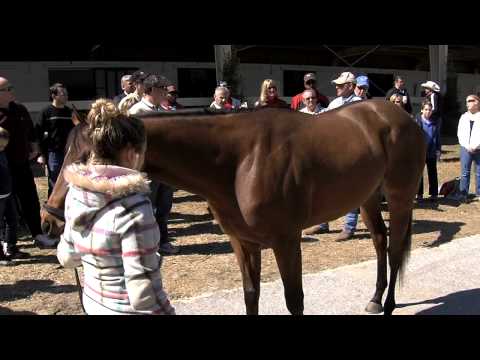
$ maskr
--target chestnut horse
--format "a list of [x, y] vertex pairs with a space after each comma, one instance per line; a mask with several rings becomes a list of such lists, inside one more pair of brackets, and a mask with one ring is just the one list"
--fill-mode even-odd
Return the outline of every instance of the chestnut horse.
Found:
[[[260, 290], [261, 248], [273, 248], [284, 287], [287, 309], [293, 314], [302, 314], [304, 309], [302, 284], [301, 231], [312, 225], [337, 219], [352, 209], [360, 207], [363, 219], [371, 234], [377, 255], [377, 280], [375, 293], [365, 311], [390, 315], [395, 307], [395, 286], [398, 273], [400, 278], [410, 251], [413, 202], [425, 164], [426, 147], [421, 130], [404, 110], [388, 102], [372, 100], [351, 104], [317, 116], [277, 109], [267, 109], [254, 112], [215, 115], [209, 114], [154, 114], [142, 118], [147, 132], [147, 148], [145, 170], [150, 177], [204, 197], [218, 222], [229, 237], [242, 274], [247, 314], [257, 314]], [[80, 125], [73, 131], [64, 166], [83, 156], [78, 150], [88, 148], [84, 126]], [[48, 209], [63, 209], [67, 187], [61, 175], [48, 202]], [[44, 229], [58, 234], [64, 224], [46, 211], [41, 211]], [[387, 250], [387, 230], [381, 215], [381, 188], [389, 204], [390, 217], [389, 240]], [[387, 298], [383, 309], [382, 297], [387, 286], [387, 252], [391, 272]]]

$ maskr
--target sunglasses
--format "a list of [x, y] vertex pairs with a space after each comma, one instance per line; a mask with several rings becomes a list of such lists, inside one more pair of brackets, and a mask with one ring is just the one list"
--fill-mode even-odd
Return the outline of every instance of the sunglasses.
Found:
[[0, 92], [9, 92], [15, 88], [11, 85], [8, 86], [2, 89], [0, 89]]
[[476, 100], [474, 99], [469, 99], [468, 98], [467, 103], [476, 102]]
[[178, 94], [178, 92], [176, 91], [172, 91], [167, 93], [170, 95], [175, 96], [179, 95]]
[[268, 90], [272, 90], [272, 89], [276, 90], [278, 88], [274, 87], [268, 87]]

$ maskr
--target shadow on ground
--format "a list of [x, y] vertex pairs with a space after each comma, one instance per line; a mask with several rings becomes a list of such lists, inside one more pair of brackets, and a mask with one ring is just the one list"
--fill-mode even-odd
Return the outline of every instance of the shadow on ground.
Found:
[[398, 308], [417, 305], [428, 304], [435, 304], [435, 306], [431, 308], [419, 311], [416, 315], [480, 315], [480, 289], [472, 289], [453, 293], [437, 298], [414, 303], [397, 304]]
[[435, 239], [424, 243], [424, 246], [429, 247], [435, 247], [451, 241], [454, 237], [461, 229], [462, 226], [467, 225], [463, 222], [449, 222], [430, 220], [414, 220], [412, 230], [414, 234], [430, 233], [440, 231], [440, 235]]
[[73, 292], [77, 291], [77, 287], [72, 285], [54, 285], [54, 282], [51, 280], [20, 280], [13, 284], [0, 284], [0, 302], [7, 301], [13, 301], [30, 297], [37, 292], [45, 292], [53, 294], [64, 293], [69, 292]]
[[33, 255], [26, 259], [21, 259], [15, 260], [15, 265], [23, 265], [42, 264], [58, 264], [59, 266], [59, 262], [56, 255]]
[[190, 214], [186, 214], [175, 212], [171, 212], [169, 216], [169, 221], [173, 223], [184, 223], [197, 222], [212, 221], [213, 217], [209, 214], [196, 215]]
[[211, 234], [222, 235], [224, 234], [220, 227], [221, 226], [216, 225], [211, 222], [206, 222], [204, 223], [199, 223], [193, 224], [185, 228], [177, 228], [173, 229], [173, 228], [169, 229], [172, 233], [174, 237], [192, 236], [199, 235]]
[[226, 242], [213, 242], [201, 244], [180, 245], [180, 252], [174, 256], [189, 255], [212, 255], [227, 254], [234, 253], [229, 241]]
[[6, 307], [0, 306], [0, 315], [37, 315], [36, 313], [28, 311], [15, 311], [10, 309]]
[[179, 196], [175, 195], [173, 201], [173, 203], [193, 202], [203, 202], [206, 200], [198, 195], [193, 195]]

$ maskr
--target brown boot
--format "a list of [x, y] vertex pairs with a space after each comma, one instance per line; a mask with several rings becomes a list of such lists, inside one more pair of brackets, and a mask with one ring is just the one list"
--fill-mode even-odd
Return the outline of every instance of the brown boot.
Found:
[[313, 226], [304, 230], [302, 234], [308, 236], [310, 235], [321, 234], [329, 233], [329, 228], [322, 227], [322, 225], [316, 225], [314, 226]]
[[339, 242], [341, 241], [345, 241], [352, 238], [354, 234], [354, 233], [344, 229], [339, 235], [336, 239], [335, 241]]

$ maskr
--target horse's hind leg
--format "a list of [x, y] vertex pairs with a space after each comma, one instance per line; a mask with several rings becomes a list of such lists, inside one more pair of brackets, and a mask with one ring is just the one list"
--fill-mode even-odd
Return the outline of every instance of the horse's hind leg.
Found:
[[369, 313], [380, 313], [383, 311], [382, 304], [382, 298], [387, 285], [387, 237], [386, 228], [381, 213], [381, 195], [380, 191], [376, 191], [371, 197], [361, 208], [361, 212], [362, 218], [367, 227], [370, 232], [376, 252], [377, 258], [377, 278], [375, 294], [366, 307], [365, 311]]
[[390, 201], [390, 238], [388, 251], [390, 270], [390, 281], [387, 296], [384, 307], [384, 315], [391, 315], [396, 306], [395, 299], [395, 289], [397, 276], [405, 264], [408, 255], [410, 250], [411, 238], [411, 227], [413, 200], [411, 204], [403, 203], [397, 203], [394, 201]]
[[276, 238], [277, 242], [273, 249], [279, 269], [283, 283], [287, 308], [292, 315], [303, 315], [304, 307], [304, 295], [302, 285], [302, 265], [300, 239], [300, 233], [296, 236]]
[[245, 302], [247, 315], [258, 315], [258, 307], [260, 292], [261, 259], [260, 246], [255, 244], [243, 242], [232, 236], [231, 237], [231, 243], [235, 253], [242, 275]]

